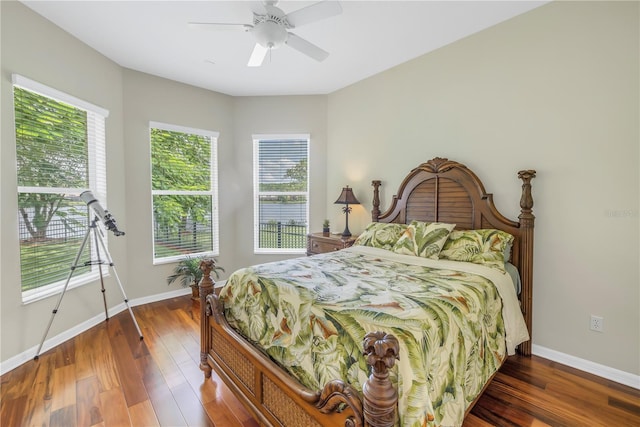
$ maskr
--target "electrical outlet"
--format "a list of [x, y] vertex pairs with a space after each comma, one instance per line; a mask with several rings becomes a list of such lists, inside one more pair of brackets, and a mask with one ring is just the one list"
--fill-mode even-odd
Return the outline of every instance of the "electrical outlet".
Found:
[[603, 332], [603, 327], [604, 319], [601, 317], [593, 315], [591, 315], [590, 322], [590, 330], [599, 332]]

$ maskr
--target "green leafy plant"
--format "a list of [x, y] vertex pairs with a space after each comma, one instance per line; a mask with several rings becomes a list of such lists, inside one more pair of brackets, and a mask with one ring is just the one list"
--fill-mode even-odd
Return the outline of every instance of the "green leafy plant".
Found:
[[328, 219], [326, 219], [323, 221], [323, 225], [322, 232], [324, 236], [329, 236], [330, 234], [330, 223]]
[[213, 259], [214, 265], [211, 271], [215, 274], [216, 279], [218, 279], [220, 271], [225, 271], [223, 267], [217, 266], [215, 258], [201, 257], [187, 257], [182, 260], [174, 267], [173, 274], [167, 277], [167, 285], [173, 284], [176, 280], [180, 280], [180, 282], [183, 287], [190, 286], [197, 286], [201, 279], [203, 274], [199, 267], [202, 260], [209, 259]]

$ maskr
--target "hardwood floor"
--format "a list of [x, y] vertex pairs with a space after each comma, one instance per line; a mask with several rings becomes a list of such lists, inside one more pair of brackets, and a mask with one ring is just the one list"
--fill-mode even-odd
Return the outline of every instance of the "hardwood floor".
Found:
[[[127, 311], [123, 312], [40, 356], [39, 361], [31, 361], [2, 376], [0, 395], [0, 426], [7, 426], [199, 426], [254, 426], [258, 425], [214, 372], [211, 380], [205, 381], [199, 367], [199, 306], [185, 296], [133, 308], [144, 337], [141, 342]], [[514, 356], [505, 364], [466, 419], [463, 427], [498, 426], [640, 426], [640, 391], [536, 357], [526, 358]]]

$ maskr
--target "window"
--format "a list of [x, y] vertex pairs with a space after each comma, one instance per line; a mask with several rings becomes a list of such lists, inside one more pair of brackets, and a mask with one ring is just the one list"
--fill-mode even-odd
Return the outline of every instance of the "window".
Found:
[[217, 178], [217, 132], [189, 128], [152, 122], [150, 126], [152, 173], [153, 235], [154, 263], [171, 262], [188, 256], [218, 255]]
[[308, 232], [308, 169], [309, 135], [254, 135], [254, 253], [304, 253], [306, 249], [306, 236]]
[[[66, 282], [88, 228], [89, 213], [86, 204], [77, 197], [83, 190], [91, 189], [106, 207], [105, 124], [108, 111], [19, 75], [13, 75], [17, 171], [18, 223], [22, 296], [24, 303], [37, 300], [60, 291]], [[98, 265], [84, 266], [84, 262], [91, 259], [95, 245], [88, 243], [69, 282], [70, 288], [90, 281], [98, 277]]]

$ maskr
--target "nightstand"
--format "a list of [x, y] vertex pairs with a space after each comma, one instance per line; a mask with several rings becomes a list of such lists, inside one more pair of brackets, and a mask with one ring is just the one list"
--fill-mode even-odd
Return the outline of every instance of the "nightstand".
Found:
[[352, 246], [358, 236], [352, 236], [344, 239], [340, 234], [334, 235], [324, 236], [322, 232], [318, 233], [310, 233], [307, 237], [307, 255], [311, 255], [323, 253], [340, 250]]

